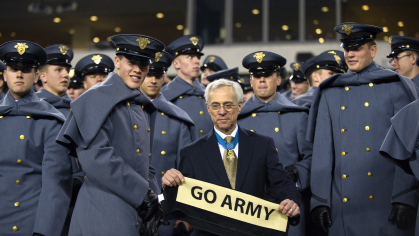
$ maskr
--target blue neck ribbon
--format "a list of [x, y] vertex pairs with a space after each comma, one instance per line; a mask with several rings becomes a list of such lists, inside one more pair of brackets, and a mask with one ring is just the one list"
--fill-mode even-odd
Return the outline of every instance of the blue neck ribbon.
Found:
[[238, 133], [239, 133], [237, 130], [236, 134], [234, 138], [234, 141], [230, 143], [228, 143], [223, 139], [221, 137], [216, 131], [213, 132], [215, 133], [218, 143], [224, 147], [222, 148], [228, 149], [226, 150], [230, 149], [234, 149], [238, 143], [239, 137]]

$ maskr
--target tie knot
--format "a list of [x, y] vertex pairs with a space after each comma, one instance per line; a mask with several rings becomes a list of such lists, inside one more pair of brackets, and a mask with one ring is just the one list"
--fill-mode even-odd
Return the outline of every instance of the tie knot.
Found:
[[226, 142], [229, 143], [233, 142], [234, 141], [234, 137], [232, 136], [227, 136], [225, 139]]

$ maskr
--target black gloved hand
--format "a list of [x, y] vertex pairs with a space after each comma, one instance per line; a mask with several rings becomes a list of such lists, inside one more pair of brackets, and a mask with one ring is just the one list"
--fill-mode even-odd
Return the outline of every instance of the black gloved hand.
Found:
[[142, 203], [137, 209], [139, 217], [143, 220], [142, 224], [140, 228], [140, 236], [159, 236], [158, 228], [161, 224], [169, 226], [170, 222], [163, 219], [164, 215], [160, 204], [159, 204], [157, 195], [150, 189], [149, 189], [147, 194]]
[[416, 215], [417, 209], [409, 205], [401, 203], [393, 203], [392, 206], [392, 210], [390, 215], [388, 219], [393, 225], [397, 224], [397, 228], [400, 230], [406, 230], [415, 227]]
[[331, 215], [330, 208], [326, 206], [321, 206], [314, 208], [311, 213], [313, 224], [317, 227], [321, 229], [325, 232], [328, 233], [330, 228], [332, 224], [331, 219]]
[[298, 181], [299, 177], [298, 170], [294, 165], [290, 165], [290, 166], [285, 167], [285, 170], [287, 170], [292, 180], [296, 183]]
[[186, 227], [183, 223], [179, 223], [174, 229], [172, 233], [173, 236], [189, 236], [190, 234], [186, 228]]

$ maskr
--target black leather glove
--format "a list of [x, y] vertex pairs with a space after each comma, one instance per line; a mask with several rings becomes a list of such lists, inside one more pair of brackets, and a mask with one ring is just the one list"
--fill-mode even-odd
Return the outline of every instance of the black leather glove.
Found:
[[183, 223], [179, 223], [174, 229], [172, 233], [173, 236], [189, 236], [190, 234], [186, 228], [186, 227]]
[[311, 213], [313, 224], [317, 227], [321, 229], [325, 232], [328, 233], [330, 228], [332, 224], [331, 219], [331, 215], [330, 208], [325, 206], [321, 206], [314, 208]]
[[298, 181], [299, 177], [298, 170], [294, 165], [290, 165], [290, 166], [285, 167], [285, 170], [287, 170], [292, 180], [296, 183]]
[[163, 219], [164, 215], [160, 204], [159, 204], [157, 195], [150, 189], [149, 189], [147, 194], [142, 203], [137, 209], [139, 217], [143, 220], [142, 224], [140, 228], [140, 236], [159, 236], [158, 228], [161, 224], [169, 226], [170, 222]]
[[409, 205], [401, 203], [393, 203], [392, 206], [392, 210], [390, 215], [388, 219], [393, 225], [397, 224], [397, 228], [400, 230], [406, 230], [415, 227], [416, 215], [417, 209]]

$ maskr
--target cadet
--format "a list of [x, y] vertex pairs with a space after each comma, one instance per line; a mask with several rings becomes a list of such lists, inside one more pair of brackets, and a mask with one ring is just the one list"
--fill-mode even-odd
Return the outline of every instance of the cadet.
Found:
[[295, 104], [299, 106], [304, 106], [310, 108], [313, 98], [313, 94], [321, 82], [333, 75], [338, 73], [342, 73], [341, 65], [343, 59], [336, 52], [331, 50], [312, 58], [311, 58], [304, 63], [301, 70], [309, 81], [310, 87], [307, 93], [301, 95], [292, 101]]
[[38, 67], [43, 65], [46, 61], [47, 57], [45, 50], [37, 44], [28, 41], [18, 40], [8, 42], [0, 46], [0, 60], [5, 62], [4, 78], [9, 87], [9, 91], [0, 103], [0, 147], [2, 151], [0, 159], [0, 194], [1, 198], [0, 205], [0, 229], [1, 235], [19, 235], [23, 236], [34, 235], [60, 235], [65, 221], [70, 201], [72, 178], [72, 165], [67, 150], [54, 141], [65, 119], [61, 113], [45, 101], [39, 100], [32, 88], [38, 77]]
[[[290, 174], [293, 181], [297, 183], [299, 190], [304, 191], [303, 195], [309, 194], [309, 182], [312, 148], [312, 144], [305, 139], [306, 127], [308, 109], [304, 107], [299, 107], [289, 101], [284, 97], [276, 92], [277, 85], [281, 84], [281, 78], [279, 75], [279, 68], [284, 67], [286, 63], [286, 59], [277, 54], [265, 51], [261, 51], [250, 54], [244, 58], [242, 63], [245, 68], [248, 69], [251, 77], [250, 81], [255, 93], [243, 106], [238, 118], [238, 124], [243, 128], [259, 134], [265, 135], [273, 139], [280, 158], [279, 160]], [[301, 220], [299, 225], [294, 227], [290, 227], [289, 235], [305, 235], [304, 206], [302, 202], [301, 209]]]
[[77, 77], [82, 78], [85, 90], [89, 89], [96, 84], [101, 82], [106, 79], [108, 74], [114, 70], [114, 64], [113, 60], [104, 54], [91, 54], [84, 57], [76, 64], [75, 69], [75, 73]]
[[[383, 159], [379, 153], [379, 149], [390, 126], [390, 118], [407, 104], [417, 98], [417, 88], [409, 79], [394, 72], [379, 67], [373, 60], [377, 50], [375, 39], [377, 34], [383, 32], [382, 28], [374, 26], [350, 22], [341, 24], [335, 27], [335, 31], [342, 35], [341, 40], [349, 70], [347, 74], [337, 74], [322, 82], [314, 94], [314, 99], [311, 107], [307, 133], [307, 137], [311, 142], [314, 137], [313, 159], [311, 173], [311, 186], [312, 194], [311, 205], [313, 222], [331, 235], [367, 235], [371, 236], [400, 235], [413, 235], [412, 230], [402, 231], [397, 228], [405, 230], [415, 222], [408, 216], [415, 215], [418, 200], [414, 178], [404, 173], [393, 164]], [[391, 225], [388, 220], [393, 222], [397, 221], [398, 227]]]
[[208, 76], [213, 74], [221, 70], [223, 70], [228, 69], [228, 68], [225, 63], [220, 57], [214, 55], [210, 55], [206, 57], [201, 68], [200, 68], [202, 72], [201, 77], [201, 85], [202, 83], [205, 87], [211, 82], [207, 80], [207, 78]]
[[67, 95], [73, 100], [74, 100], [84, 93], [85, 89], [84, 90], [83, 80], [74, 74], [74, 69], [70, 69], [69, 75], [70, 79], [69, 86], [68, 85]]
[[188, 114], [195, 124], [198, 131], [198, 137], [202, 137], [213, 129], [213, 124], [207, 110], [204, 97], [205, 88], [196, 78], [199, 74], [199, 61], [201, 56], [203, 55], [202, 50], [204, 43], [201, 37], [193, 35], [188, 35], [177, 39], [167, 46], [166, 51], [173, 57], [173, 65], [177, 72], [177, 76], [172, 81], [160, 90], [166, 99], [182, 109]]
[[[71, 103], [72, 109], [57, 139], [59, 143], [69, 148], [72, 154], [76, 154], [83, 169], [86, 173], [86, 177], [78, 195], [71, 222], [69, 235], [139, 235], [155, 235], [163, 213], [158, 202], [157, 195], [148, 188], [159, 189], [151, 184], [156, 182], [149, 164], [150, 144], [150, 137], [149, 128], [153, 126], [153, 118], [156, 108], [138, 89], [146, 76], [156, 53], [163, 50], [164, 46], [160, 41], [144, 35], [117, 35], [111, 37], [111, 41], [117, 49], [114, 61], [117, 73], [110, 73], [105, 81], [93, 87]], [[139, 222], [141, 217], [143, 223], [141, 227]]]
[[415, 85], [419, 87], [419, 66], [417, 66], [415, 62], [419, 57], [419, 40], [414, 38], [398, 36], [392, 36], [388, 39], [391, 45], [391, 53], [386, 58], [390, 58], [390, 64], [395, 67], [395, 71], [400, 74], [405, 76], [412, 80]]
[[236, 68], [221, 70], [213, 74], [208, 76], [207, 79], [210, 83], [216, 80], [221, 79], [225, 79], [233, 81], [238, 82], [239, 78], [238, 73], [238, 67], [234, 67]]
[[5, 67], [3, 63], [1, 61], [0, 64], [0, 101], [6, 94], [8, 89], [7, 85], [4, 81], [3, 74], [5, 70]]
[[292, 74], [289, 79], [291, 87], [291, 90], [287, 91], [282, 95], [290, 101], [301, 95], [307, 92], [310, 86], [308, 83], [307, 79], [304, 75], [301, 70], [301, 64], [297, 62], [295, 63], [291, 63], [290, 66], [292, 70]]
[[250, 78], [242, 78], [237, 82], [239, 82], [242, 88], [243, 92], [243, 103], [247, 101], [248, 99], [252, 97], [254, 93], [253, 90], [253, 89], [250, 83]]
[[[149, 98], [157, 108], [158, 111], [156, 116], [155, 127], [150, 130], [152, 133], [151, 164], [156, 170], [156, 176], [160, 190], [162, 188], [161, 179], [167, 169], [177, 168], [180, 160], [180, 150], [197, 139], [197, 132], [193, 122], [186, 112], [170, 102], [169, 103], [160, 92], [163, 82], [163, 76], [171, 65], [172, 59], [169, 53], [163, 51], [156, 54], [155, 62], [151, 66], [147, 75], [141, 86], [141, 92]], [[172, 235], [175, 220], [170, 226], [160, 227], [159, 231], [161, 235]]]
[[70, 111], [70, 106], [71, 98], [66, 94], [69, 84], [70, 79], [69, 76], [69, 71], [71, 67], [71, 61], [73, 57], [73, 51], [68, 46], [59, 44], [55, 44], [45, 48], [47, 55], [47, 60], [45, 64], [41, 67], [40, 72], [40, 78], [43, 84], [43, 88], [41, 88], [37, 95], [40, 99], [44, 100], [54, 106], [58, 110], [59, 110], [66, 118]]

